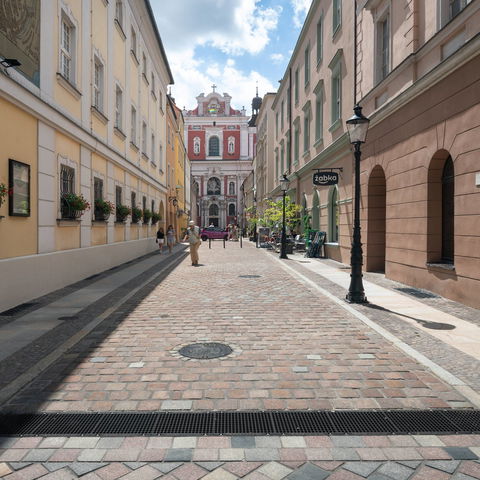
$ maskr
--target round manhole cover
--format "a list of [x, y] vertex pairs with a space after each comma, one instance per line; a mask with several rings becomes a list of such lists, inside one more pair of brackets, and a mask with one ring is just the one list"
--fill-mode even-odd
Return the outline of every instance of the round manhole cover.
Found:
[[210, 359], [222, 357], [228, 355], [233, 351], [231, 347], [227, 345], [219, 343], [197, 343], [195, 344], [191, 344], [181, 348], [178, 353], [183, 356], [196, 359]]

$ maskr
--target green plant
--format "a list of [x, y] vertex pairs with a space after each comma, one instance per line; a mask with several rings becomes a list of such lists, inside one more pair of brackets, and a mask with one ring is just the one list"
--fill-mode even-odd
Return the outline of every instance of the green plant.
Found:
[[104, 215], [108, 215], [114, 212], [115, 211], [115, 207], [113, 203], [109, 201], [101, 199], [96, 199], [95, 202], [95, 210], [100, 212]]
[[4, 203], [6, 196], [11, 193], [10, 191], [4, 183], [0, 183], [0, 206]]
[[71, 210], [78, 212], [83, 212], [90, 208], [90, 203], [84, 198], [82, 194], [78, 195], [74, 193], [64, 193], [62, 196], [62, 203]]
[[143, 222], [147, 224], [152, 217], [152, 212], [148, 209], [144, 209], [143, 212]]
[[[281, 199], [276, 202], [272, 201], [268, 201], [268, 207], [264, 212], [263, 217], [258, 219], [258, 223], [262, 226], [273, 228], [282, 224], [283, 214], [283, 199]], [[295, 228], [298, 222], [298, 215], [302, 207], [296, 204], [287, 196], [285, 200], [285, 212], [286, 224], [290, 229]]]
[[121, 222], [125, 220], [131, 213], [131, 208], [125, 205], [119, 204], [117, 204], [116, 209], [116, 213], [117, 221]]
[[138, 223], [142, 217], [143, 212], [142, 211], [140, 208], [136, 207], [132, 207], [131, 211], [132, 215], [132, 222], [134, 223]]
[[159, 213], [153, 212], [152, 215], [152, 224], [155, 224], [160, 221], [160, 217], [161, 218]]

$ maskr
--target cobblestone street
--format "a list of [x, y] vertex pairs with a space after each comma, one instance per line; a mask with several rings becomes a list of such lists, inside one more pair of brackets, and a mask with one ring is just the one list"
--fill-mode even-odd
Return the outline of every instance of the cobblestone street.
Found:
[[[245, 241], [241, 249], [239, 243], [229, 242], [224, 250], [221, 242], [204, 243], [200, 249], [200, 265], [194, 268], [178, 247], [175, 255], [179, 263], [168, 267], [171, 256], [150, 257], [152, 278], [130, 280], [127, 290], [142, 287], [119, 305], [114, 291], [103, 299], [102, 309], [110, 309], [103, 321], [82, 336], [30, 382], [3, 402], [2, 412], [52, 412], [297, 410], [466, 409], [479, 408], [478, 393], [467, 380], [478, 376], [478, 360], [455, 350], [454, 341], [444, 347], [472, 360], [461, 381], [449, 374], [447, 364], [432, 371], [423, 359], [429, 352], [397, 347], [390, 339], [361, 320], [370, 314], [367, 307], [358, 307], [358, 314], [312, 287], [308, 280], [341, 297], [345, 293], [327, 278], [314, 270], [324, 261], [312, 258], [308, 269], [298, 255], [282, 262], [272, 254]], [[121, 437], [0, 437], [0, 477], [9, 479], [64, 478], [107, 479], [125, 478], [206, 479], [362, 479], [480, 479], [480, 435], [373, 435], [369, 436]], [[225, 357], [206, 360], [189, 359], [178, 353], [184, 345], [213, 341], [228, 345], [233, 350]], [[50, 342], [51, 351], [56, 349], [54, 328], [35, 341], [37, 347]], [[394, 325], [407, 334], [416, 330], [421, 338], [429, 333], [397, 319]], [[431, 360], [435, 366], [442, 363], [437, 346], [440, 339], [431, 337]], [[371, 318], [389, 328], [390, 315], [375, 309]], [[0, 364], [2, 371], [15, 370], [15, 353]], [[23, 365], [15, 374], [18, 378], [31, 367]], [[455, 315], [461, 320], [461, 309], [455, 303]], [[442, 314], [449, 315], [448, 306], [442, 306]]]

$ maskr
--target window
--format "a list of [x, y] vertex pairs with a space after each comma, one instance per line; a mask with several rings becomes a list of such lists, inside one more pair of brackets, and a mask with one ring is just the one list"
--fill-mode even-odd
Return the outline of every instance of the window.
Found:
[[153, 71], [151, 73], [151, 91], [154, 96], [155, 94], [155, 77]]
[[219, 195], [221, 194], [220, 181], [217, 177], [212, 177], [208, 180], [207, 185], [207, 195]]
[[282, 99], [281, 106], [281, 111], [280, 115], [281, 123], [281, 132], [283, 132], [284, 128], [284, 102]]
[[467, 0], [449, 0], [449, 19], [453, 18], [460, 13], [467, 4]]
[[64, 78], [73, 84], [75, 83], [75, 28], [72, 22], [67, 18], [66, 14], [62, 11], [60, 48], [60, 72]]
[[163, 95], [161, 91], [159, 91], [159, 107], [162, 112], [163, 110]]
[[310, 80], [310, 48], [308, 45], [305, 49], [304, 54], [304, 83], [306, 87], [309, 84]]
[[152, 132], [151, 137], [151, 157], [150, 159], [152, 163], [155, 163], [155, 136]]
[[120, 186], [116, 186], [115, 189], [115, 201], [117, 206], [122, 204], [122, 187]]
[[315, 110], [315, 141], [317, 142], [323, 139], [323, 92], [321, 89], [316, 93]]
[[147, 206], [147, 200], [146, 196], [142, 196], [142, 210], [145, 211]]
[[103, 200], [103, 180], [99, 178], [95, 177], [94, 178], [94, 200]]
[[142, 122], [142, 151], [145, 155], [147, 151], [147, 127], [146, 122]]
[[153, 200], [151, 200], [151, 211], [152, 213], [155, 212], [155, 201]]
[[299, 145], [299, 141], [300, 133], [298, 123], [297, 123], [294, 128], [294, 164], [298, 164], [299, 158], [299, 149], [300, 151]]
[[160, 144], [159, 153], [159, 164], [160, 170], [163, 170], [163, 146], [164, 145]]
[[286, 148], [286, 170], [289, 174], [290, 173], [291, 167], [291, 150], [290, 145], [291, 145], [290, 141], [287, 137]]
[[137, 123], [136, 110], [134, 106], [132, 106], [131, 109], [131, 142], [136, 145], [137, 137]]
[[220, 155], [220, 151], [219, 140], [218, 136], [211, 136], [209, 140], [209, 156], [218, 156]]
[[147, 79], [147, 59], [145, 53], [142, 53], [142, 73], [145, 79]]
[[116, 1], [115, 10], [115, 19], [122, 28], [123, 28], [123, 4], [122, 0], [118, 0]]
[[304, 114], [304, 153], [308, 152], [310, 147], [310, 111], [311, 110], [307, 109]]
[[195, 137], [193, 141], [193, 145], [194, 155], [199, 155], [200, 153], [200, 139], [199, 137]]
[[285, 152], [283, 140], [282, 139], [280, 150], [280, 166], [281, 170], [280, 171], [280, 175], [282, 175], [285, 171], [284, 166], [285, 156]]
[[277, 182], [280, 177], [279, 168], [279, 159], [278, 148], [276, 148], [275, 151], [275, 178]]
[[229, 182], [229, 195], [235, 195], [235, 183], [233, 182]]
[[299, 85], [298, 87], [299, 74], [298, 69], [295, 70], [294, 79], [294, 98], [295, 104], [297, 104], [299, 100]]
[[441, 181], [442, 183], [442, 234], [441, 257], [442, 263], [454, 264], [454, 165], [451, 157], [449, 156], [446, 161], [443, 169]]
[[317, 24], [316, 36], [317, 42], [317, 47], [316, 56], [317, 64], [321, 62], [323, 57], [323, 17], [320, 17], [320, 18]]
[[329, 213], [329, 235], [330, 237], [328, 241], [334, 243], [338, 243], [339, 223], [338, 193], [337, 188], [333, 187], [330, 194]]
[[122, 130], [122, 126], [123, 114], [122, 116], [123, 108], [123, 93], [120, 87], [117, 84], [116, 88], [115, 107], [115, 128]]
[[132, 210], [135, 206], [136, 208], [136, 192], [133, 192], [132, 190], [131, 195], [131, 204]]
[[377, 45], [377, 56], [376, 54], [377, 68], [376, 77], [378, 83], [388, 75], [390, 68], [390, 44], [389, 21], [389, 16], [387, 13], [381, 20], [376, 23]]
[[275, 138], [278, 139], [278, 135], [279, 119], [279, 114], [280, 113], [276, 112], [275, 117]]
[[234, 154], [235, 148], [235, 138], [232, 136], [228, 138], [228, 153], [230, 154]]
[[333, 0], [333, 26], [332, 31], [334, 35], [339, 28], [340, 28], [341, 24], [341, 0]]
[[339, 61], [332, 71], [331, 88], [331, 124], [333, 125], [340, 120], [341, 116], [341, 67]]
[[236, 209], [235, 204], [231, 203], [229, 205], [228, 211], [228, 215], [231, 216], [235, 216], [236, 214]]
[[211, 204], [209, 208], [209, 216], [214, 217], [218, 216], [219, 214], [219, 208], [217, 204]]
[[133, 27], [131, 29], [131, 50], [136, 60], [137, 52], [137, 38], [136, 33]]
[[104, 83], [104, 67], [99, 58], [95, 56], [94, 63], [94, 69], [93, 92], [93, 106], [99, 111], [103, 112]]
[[291, 93], [290, 88], [287, 88], [287, 98], [288, 100], [286, 116], [287, 114], [287, 124], [290, 120], [291, 114]]
[[61, 164], [60, 171], [60, 190], [61, 196], [68, 193], [75, 193], [74, 183], [75, 173], [74, 168]]

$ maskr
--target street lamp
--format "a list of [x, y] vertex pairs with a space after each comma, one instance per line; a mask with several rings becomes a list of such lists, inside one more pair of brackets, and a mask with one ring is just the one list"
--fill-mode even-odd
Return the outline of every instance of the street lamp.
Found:
[[355, 187], [354, 210], [354, 220], [353, 235], [351, 251], [351, 279], [349, 289], [345, 299], [350, 303], [367, 303], [362, 280], [362, 269], [363, 257], [361, 239], [360, 216], [360, 166], [361, 152], [360, 148], [361, 144], [365, 142], [370, 120], [362, 114], [362, 108], [358, 104], [354, 108], [354, 114], [350, 119], [346, 121], [350, 142], [354, 146], [355, 168]]
[[286, 211], [285, 213], [286, 207], [286, 193], [288, 190], [290, 181], [284, 173], [283, 176], [280, 180], [280, 187], [283, 193], [283, 214], [282, 227], [281, 246], [280, 259], [287, 259], [286, 248]]

